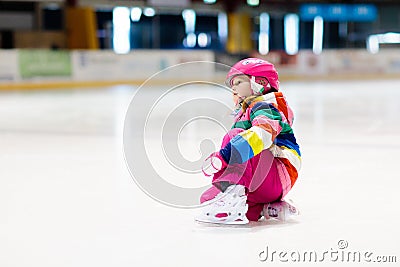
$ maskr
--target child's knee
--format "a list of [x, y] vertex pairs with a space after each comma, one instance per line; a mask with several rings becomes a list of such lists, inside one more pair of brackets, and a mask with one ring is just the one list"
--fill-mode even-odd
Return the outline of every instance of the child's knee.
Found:
[[260, 204], [250, 203], [248, 202], [249, 207], [247, 213], [246, 212], [246, 217], [251, 221], [257, 221], [260, 219], [264, 204]]
[[200, 203], [204, 203], [205, 202], [213, 199], [220, 191], [219, 189], [214, 186], [212, 186], [203, 193], [200, 197]]

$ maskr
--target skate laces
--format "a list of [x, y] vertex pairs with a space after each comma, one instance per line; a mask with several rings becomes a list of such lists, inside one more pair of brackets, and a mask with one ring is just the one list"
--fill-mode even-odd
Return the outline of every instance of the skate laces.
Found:
[[248, 223], [248, 219], [245, 217], [248, 207], [246, 203], [247, 198], [245, 194], [245, 190], [243, 186], [239, 185], [233, 185], [229, 186], [225, 192], [221, 192], [214, 198], [213, 202], [208, 205], [204, 206], [202, 212], [196, 219], [197, 221], [206, 222], [225, 224], [244, 224]]
[[244, 196], [244, 194], [241, 196], [237, 189], [235, 188], [230, 188], [233, 186], [230, 186], [225, 192], [221, 192], [214, 198], [219, 199], [212, 204], [219, 207], [225, 206], [229, 206], [233, 204], [237, 198]]

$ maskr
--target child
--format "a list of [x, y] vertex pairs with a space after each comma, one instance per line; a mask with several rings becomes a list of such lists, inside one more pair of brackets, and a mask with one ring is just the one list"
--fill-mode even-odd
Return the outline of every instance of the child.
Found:
[[234, 102], [238, 108], [238, 112], [231, 130], [224, 136], [221, 149], [208, 157], [203, 165], [203, 173], [207, 176], [213, 176], [212, 187], [203, 193], [200, 200], [205, 205], [196, 221], [226, 224], [245, 224], [251, 221], [257, 221], [263, 216], [267, 219], [271, 217], [283, 220], [290, 215], [297, 214], [296, 207], [282, 200], [293, 186], [297, 178], [301, 163], [300, 152], [292, 128], [293, 114], [279, 88], [278, 74], [273, 64], [257, 58], [247, 58], [238, 62], [232, 67], [227, 75], [227, 85], [232, 89]]

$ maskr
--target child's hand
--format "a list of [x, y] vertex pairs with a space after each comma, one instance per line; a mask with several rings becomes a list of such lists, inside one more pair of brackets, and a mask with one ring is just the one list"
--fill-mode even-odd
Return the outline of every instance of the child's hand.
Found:
[[226, 168], [227, 164], [220, 154], [219, 152], [214, 152], [207, 158], [205, 160], [202, 167], [202, 170], [205, 176], [211, 176], [216, 173], [225, 168]]

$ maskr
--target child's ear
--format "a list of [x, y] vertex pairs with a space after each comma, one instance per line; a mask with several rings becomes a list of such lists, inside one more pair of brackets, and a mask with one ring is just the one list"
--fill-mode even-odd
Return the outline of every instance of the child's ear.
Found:
[[252, 76], [250, 80], [251, 86], [251, 88], [253, 92], [262, 94], [264, 91], [265, 90], [263, 85], [256, 82], [256, 79], [253, 75], [253, 78]]

